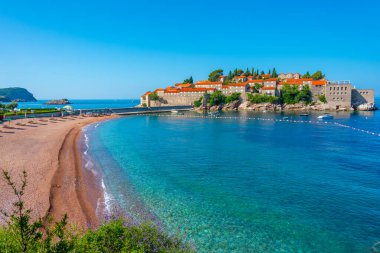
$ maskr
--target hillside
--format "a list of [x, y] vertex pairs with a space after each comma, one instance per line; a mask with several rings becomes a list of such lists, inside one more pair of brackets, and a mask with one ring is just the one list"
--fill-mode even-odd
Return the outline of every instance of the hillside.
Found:
[[2, 97], [3, 101], [6, 101], [7, 99], [13, 101], [32, 102], [33, 102], [37, 101], [33, 94], [31, 93], [27, 90], [23, 88], [16, 87], [13, 87], [9, 88], [0, 88], [0, 97]]

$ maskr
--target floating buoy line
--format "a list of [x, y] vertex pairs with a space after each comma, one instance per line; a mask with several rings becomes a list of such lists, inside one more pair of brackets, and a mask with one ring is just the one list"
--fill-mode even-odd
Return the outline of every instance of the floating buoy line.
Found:
[[185, 118], [200, 118], [219, 119], [223, 119], [246, 120], [255, 120], [259, 121], [278, 122], [292, 123], [309, 124], [326, 125], [330, 125], [348, 129], [359, 132], [371, 135], [380, 137], [380, 133], [378, 133], [358, 128], [343, 124], [337, 122], [325, 121], [300, 120], [284, 119], [278, 119], [258, 117], [234, 116], [221, 116], [201, 115], [197, 115], [175, 114], [171, 114], [151, 113], [143, 113], [135, 115], [148, 116], [168, 117]]

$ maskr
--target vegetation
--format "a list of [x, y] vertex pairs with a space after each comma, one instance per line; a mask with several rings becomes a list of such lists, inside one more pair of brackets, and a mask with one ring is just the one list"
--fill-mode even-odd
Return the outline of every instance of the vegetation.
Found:
[[248, 100], [252, 103], [256, 104], [261, 103], [277, 103], [278, 101], [278, 97], [268, 95], [264, 94], [254, 94], [248, 93]]
[[209, 74], [208, 80], [212, 82], [214, 82], [218, 81], [218, 79], [222, 74], [223, 76], [223, 71], [222, 69], [219, 69], [215, 70]]
[[183, 83], [184, 84], [193, 84], [193, 79], [191, 75], [190, 77], [184, 80]]
[[255, 93], [259, 93], [260, 89], [264, 86], [263, 85], [259, 83], [255, 83], [253, 87], [252, 88], [252, 92]]
[[194, 101], [194, 107], [200, 107], [202, 104], [203, 97], [198, 98], [200, 99]]
[[298, 86], [294, 85], [289, 85], [287, 84], [282, 86], [280, 98], [283, 103], [290, 104], [295, 104], [301, 102], [308, 104], [312, 102], [312, 94], [310, 89], [308, 85], [304, 86], [300, 91], [298, 88]]
[[213, 92], [210, 96], [209, 103], [210, 106], [219, 105], [223, 104], [225, 101], [225, 97], [222, 93], [222, 92], [218, 90], [218, 91]]
[[240, 97], [241, 93], [236, 92], [234, 93], [233, 93], [230, 95], [226, 97], [225, 98], [225, 103], [230, 103], [235, 101], [239, 101], [240, 99]]
[[327, 103], [327, 100], [325, 95], [321, 95], [318, 97], [319, 101], [321, 101], [323, 103]]
[[271, 74], [271, 78], [277, 78], [278, 76], [275, 68], [274, 67]]
[[13, 204], [13, 210], [9, 214], [1, 209], [1, 213], [7, 221], [7, 226], [0, 228], [0, 252], [19, 252], [60, 253], [73, 252], [77, 253], [92, 252], [141, 252], [191, 252], [193, 251], [189, 246], [184, 244], [177, 238], [166, 235], [156, 227], [148, 223], [137, 225], [133, 225], [122, 219], [118, 219], [105, 224], [94, 231], [77, 232], [69, 226], [66, 214], [61, 220], [53, 224], [52, 218], [48, 218], [46, 223], [40, 218], [32, 222], [31, 214], [32, 210], [25, 207], [25, 203], [23, 199], [27, 185], [27, 174], [24, 170], [21, 177], [21, 186], [17, 187], [15, 182], [11, 178], [7, 171], [3, 171], [4, 178], [15, 194], [16, 200]]
[[321, 72], [323, 71], [317, 71], [310, 77], [313, 78], [315, 80], [320, 80], [324, 78], [326, 76]]
[[[47, 108], [29, 109], [22, 109], [18, 111], [14, 111], [7, 107], [7, 105], [0, 104], [0, 115], [11, 116], [15, 116], [19, 115], [21, 116], [27, 114], [39, 114], [54, 113], [59, 112], [59, 110], [55, 108]], [[14, 105], [10, 107], [13, 108]]]
[[157, 95], [158, 94], [154, 92], [154, 93], [149, 94], [149, 99], [153, 101], [157, 101], [161, 98]]
[[311, 78], [311, 76], [309, 72], [306, 72], [302, 77], [302, 78], [306, 78], [307, 79]]

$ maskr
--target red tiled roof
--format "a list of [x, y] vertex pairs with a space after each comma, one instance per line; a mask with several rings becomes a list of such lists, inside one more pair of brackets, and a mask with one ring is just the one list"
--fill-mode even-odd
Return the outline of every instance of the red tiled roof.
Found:
[[267, 78], [269, 79], [265, 79], [264, 82], [267, 81], [277, 81], [277, 78]]
[[249, 82], [244, 82], [240, 83], [233, 83], [229, 84], [229, 86], [238, 87], [246, 86], [248, 83]]
[[265, 81], [262, 79], [257, 79], [248, 81], [250, 83], [262, 83]]
[[316, 81], [312, 81], [312, 85], [318, 86], [322, 86], [327, 84], [327, 81], [325, 80], [314, 80]]
[[224, 83], [220, 82], [216, 82], [204, 81], [199, 81], [195, 84], [198, 85], [221, 85]]
[[210, 91], [214, 91], [217, 89], [213, 88], [184, 88], [179, 91], [181, 92], [201, 92]]
[[274, 90], [277, 88], [273, 87], [263, 87], [260, 89], [265, 90]]

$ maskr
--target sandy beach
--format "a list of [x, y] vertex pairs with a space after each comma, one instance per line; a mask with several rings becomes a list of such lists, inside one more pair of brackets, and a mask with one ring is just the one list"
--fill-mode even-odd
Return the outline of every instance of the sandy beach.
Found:
[[[113, 118], [112, 116], [104, 117], [67, 118], [54, 120], [36, 120], [32, 123], [27, 120], [19, 120], [11, 123], [11, 128], [4, 128], [8, 123], [0, 124], [0, 168], [9, 172], [13, 179], [19, 184], [19, 176], [24, 169], [28, 174], [28, 184], [25, 196], [26, 205], [33, 210], [32, 217], [45, 217], [50, 214], [59, 219], [63, 214], [68, 213], [69, 221], [81, 227], [95, 227], [99, 224], [96, 215], [96, 206], [98, 199], [102, 197], [102, 193], [92, 172], [83, 170], [78, 144], [78, 140], [81, 134], [82, 127], [89, 124]], [[10, 187], [1, 179], [0, 184], [0, 208], [9, 211], [15, 198]], [[3, 218], [0, 224], [4, 224]], [[22, 123], [16, 126], [17, 122]]]

